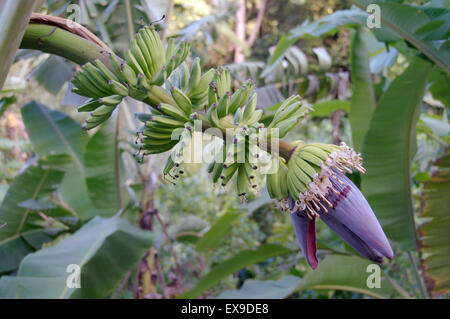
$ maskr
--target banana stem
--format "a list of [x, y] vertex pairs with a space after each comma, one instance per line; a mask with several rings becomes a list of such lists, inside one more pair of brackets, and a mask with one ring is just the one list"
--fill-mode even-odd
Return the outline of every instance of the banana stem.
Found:
[[25, 49], [34, 49], [64, 57], [78, 64], [82, 65], [88, 62], [92, 62], [99, 58], [108, 68], [112, 69], [109, 57], [109, 51], [90, 41], [56, 26], [36, 23], [30, 23], [27, 27], [21, 43], [20, 48]]

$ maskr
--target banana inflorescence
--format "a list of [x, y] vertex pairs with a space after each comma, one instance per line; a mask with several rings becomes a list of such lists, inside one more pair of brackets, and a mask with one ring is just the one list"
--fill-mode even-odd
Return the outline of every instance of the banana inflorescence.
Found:
[[[190, 51], [190, 43], [184, 42], [177, 45], [171, 38], [165, 47], [154, 27], [147, 26], [140, 29], [127, 51], [123, 60], [114, 55], [110, 56], [110, 69], [99, 60], [85, 64], [73, 78], [74, 92], [90, 98], [85, 104], [79, 107], [78, 112], [90, 112], [91, 117], [86, 122], [85, 129], [94, 128], [109, 118], [124, 97], [128, 96], [147, 103], [151, 107], [149, 113], [136, 113], [136, 117], [144, 124], [137, 130], [142, 144], [140, 148], [144, 155], [156, 154], [172, 150], [163, 171], [164, 175], [174, 181], [185, 173], [181, 167], [192, 150], [194, 125], [196, 119], [208, 120], [208, 127], [216, 128], [223, 132], [234, 129], [232, 140], [224, 139], [208, 170], [214, 182], [226, 187], [232, 180], [239, 196], [244, 197], [253, 189], [257, 189], [265, 178], [270, 197], [278, 200], [282, 208], [291, 209], [296, 207], [312, 211], [324, 203], [324, 195], [331, 189], [327, 177], [338, 171], [344, 172], [354, 169], [362, 170], [359, 156], [348, 147], [316, 143], [307, 144], [301, 141], [294, 142], [295, 151], [286, 159], [269, 152], [260, 146], [275, 137], [282, 138], [297, 126], [300, 121], [311, 109], [304, 105], [297, 94], [282, 102], [266, 127], [260, 121], [264, 111], [257, 109], [257, 94], [254, 90], [254, 83], [250, 79], [235, 90], [228, 68], [211, 69], [202, 74], [199, 58], [194, 59], [190, 68], [185, 61]], [[262, 173], [263, 164], [260, 159], [268, 156], [274, 169], [268, 173]]]

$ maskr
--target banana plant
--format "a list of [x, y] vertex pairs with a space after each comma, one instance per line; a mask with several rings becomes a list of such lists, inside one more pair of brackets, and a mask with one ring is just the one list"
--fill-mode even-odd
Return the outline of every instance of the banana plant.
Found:
[[251, 79], [233, 92], [231, 74], [226, 68], [211, 69], [202, 74], [198, 58], [189, 69], [184, 62], [190, 50], [189, 42], [176, 43], [171, 38], [165, 47], [153, 26], [144, 26], [139, 30], [122, 60], [110, 51], [102, 51], [103, 59], [88, 60], [73, 78], [74, 92], [90, 98], [78, 111], [91, 113], [82, 129], [91, 130], [109, 119], [124, 97], [129, 96], [150, 105], [150, 112], [136, 115], [144, 124], [138, 131], [142, 157], [172, 150], [163, 172], [165, 176], [175, 181], [183, 175], [183, 162], [188, 161], [191, 148], [195, 146], [196, 125], [200, 120], [202, 132], [212, 128], [222, 134], [223, 140], [209, 166], [213, 181], [225, 187], [231, 180], [238, 196], [244, 200], [248, 195], [262, 187], [266, 177], [270, 197], [276, 200], [282, 210], [290, 212], [299, 243], [312, 269], [317, 267], [315, 232], [315, 217], [320, 217], [347, 242], [364, 256], [376, 262], [382, 262], [384, 256], [392, 259], [393, 253], [389, 243], [371, 209], [358, 189], [344, 174], [356, 170], [364, 172], [361, 156], [344, 144], [339, 146], [299, 141], [288, 143], [280, 139], [297, 126], [299, 122], [309, 111], [298, 96], [292, 96], [284, 101], [267, 127], [259, 121], [263, 112], [256, 109], [257, 98]]

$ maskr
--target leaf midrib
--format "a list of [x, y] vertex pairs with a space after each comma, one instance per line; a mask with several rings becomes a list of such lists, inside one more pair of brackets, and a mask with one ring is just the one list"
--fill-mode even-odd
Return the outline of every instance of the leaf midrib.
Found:
[[85, 171], [83, 165], [82, 165], [77, 153], [74, 151], [70, 144], [60, 130], [56, 124], [46, 111], [44, 110], [39, 106], [39, 110], [45, 117], [50, 123], [58, 135], [72, 157], [74, 161], [78, 167], [83, 176], [85, 176]]

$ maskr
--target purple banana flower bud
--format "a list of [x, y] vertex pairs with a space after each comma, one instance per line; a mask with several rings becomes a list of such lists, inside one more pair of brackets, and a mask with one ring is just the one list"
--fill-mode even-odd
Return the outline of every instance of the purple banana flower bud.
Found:
[[[389, 242], [369, 204], [358, 188], [345, 176], [345, 172], [350, 172], [354, 169], [364, 172], [361, 162], [360, 154], [356, 153], [344, 144], [339, 147], [333, 146], [335, 151], [330, 152], [329, 156], [322, 161], [320, 173], [314, 175], [306, 190], [295, 195], [290, 190], [288, 198], [279, 201], [282, 208], [291, 211], [291, 217], [298, 242], [307, 261], [314, 270], [318, 264], [316, 256], [316, 240], [315, 223], [316, 217], [320, 217], [328, 226], [351, 246], [363, 256], [372, 261], [379, 263], [383, 262], [383, 256], [392, 259], [394, 254]], [[308, 172], [307, 162], [297, 159], [293, 159], [291, 174]], [[324, 154], [310, 147], [303, 150], [293, 156], [304, 156], [304, 159], [314, 161], [318, 164], [316, 159], [310, 155], [314, 154], [320, 155]], [[308, 150], [313, 150], [311, 154], [306, 154]], [[329, 146], [320, 146], [325, 150]]]
[[[388, 240], [383, 231], [377, 219], [367, 201], [357, 187], [343, 173], [335, 171], [336, 177], [330, 176], [329, 179], [335, 191], [329, 190], [326, 199], [332, 206], [325, 211], [322, 207], [317, 212], [321, 219], [335, 232], [357, 251], [363, 256], [377, 263], [381, 263], [384, 256], [390, 259], [393, 259], [393, 252]], [[306, 210], [296, 212], [291, 214], [291, 218], [299, 244], [305, 257], [312, 269], [317, 267], [316, 249], [315, 216], [309, 217]], [[324, 199], [321, 206], [325, 206]]]
[[311, 268], [315, 270], [318, 265], [318, 261], [316, 255], [317, 246], [316, 243], [315, 218], [309, 219], [306, 214], [302, 214], [297, 212], [290, 214], [291, 218], [294, 228], [296, 236], [301, 248], [302, 252]]

